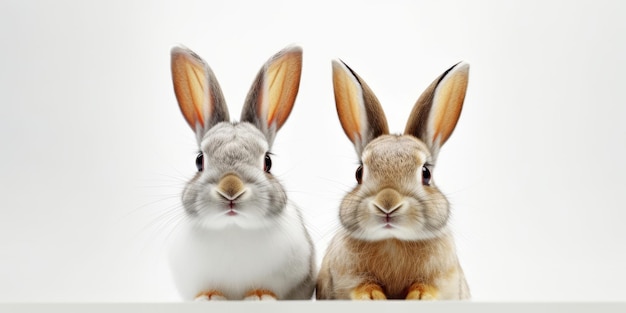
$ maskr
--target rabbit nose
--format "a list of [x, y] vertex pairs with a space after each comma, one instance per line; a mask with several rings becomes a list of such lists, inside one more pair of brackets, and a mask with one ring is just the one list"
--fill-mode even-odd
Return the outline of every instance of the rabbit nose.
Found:
[[241, 196], [245, 191], [244, 184], [240, 178], [234, 174], [228, 174], [223, 176], [219, 182], [217, 188], [217, 192], [223, 197], [228, 200], [234, 200]]
[[376, 208], [386, 214], [390, 214], [398, 209], [402, 206], [402, 196], [395, 189], [387, 188], [380, 191], [376, 196], [373, 203]]

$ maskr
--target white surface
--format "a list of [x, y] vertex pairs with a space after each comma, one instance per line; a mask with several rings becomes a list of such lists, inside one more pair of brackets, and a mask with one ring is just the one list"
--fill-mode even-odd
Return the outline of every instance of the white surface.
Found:
[[562, 303], [546, 302], [535, 303], [531, 302], [501, 303], [455, 302], [421, 302], [421, 303], [402, 301], [375, 302], [335, 301], [314, 302], [306, 301], [266, 301], [262, 303], [251, 301], [240, 301], [234, 302], [215, 301], [211, 302], [161, 303], [68, 303], [26, 303], [12, 304], [0, 303], [0, 309], [7, 312], [17, 313], [52, 312], [58, 313], [89, 312], [97, 313], [104, 312], [127, 312], [148, 311], [154, 313], [174, 312], [179, 313], [192, 312], [196, 313], [213, 312], [268, 312], [272, 313], [297, 311], [302, 313], [321, 312], [344, 312], [348, 311], [369, 313], [392, 309], [394, 313], [414, 312], [419, 309], [435, 313], [462, 312], [498, 313], [503, 312], [517, 313], [526, 312], [540, 313], [547, 312], [613, 312], [622, 313], [626, 308], [626, 303], [608, 303], [602, 302], [572, 303], [566, 302]]
[[330, 59], [341, 58], [366, 80], [384, 105], [392, 131], [401, 132], [412, 105], [424, 88], [445, 69], [463, 59], [471, 64], [470, 81], [464, 109], [455, 132], [441, 152], [434, 178], [453, 204], [453, 223], [462, 264], [476, 301], [557, 301], [625, 300], [626, 287], [625, 211], [626, 97], [622, 87], [626, 70], [625, 9], [622, 1], [340, 1], [296, 3], [292, 1], [53, 1], [0, 1], [0, 140], [2, 147], [0, 170], [0, 301], [178, 301], [165, 262], [165, 246], [174, 217], [180, 212], [179, 195], [183, 185], [195, 170], [195, 139], [176, 106], [169, 69], [169, 48], [182, 43], [199, 53], [215, 70], [233, 115], [238, 117], [243, 100], [258, 69], [268, 57], [291, 42], [304, 47], [304, 65], [300, 91], [293, 113], [275, 141], [273, 168], [304, 212], [317, 246], [319, 259], [338, 224], [337, 207], [343, 193], [353, 188], [357, 157], [340, 126], [334, 110]]

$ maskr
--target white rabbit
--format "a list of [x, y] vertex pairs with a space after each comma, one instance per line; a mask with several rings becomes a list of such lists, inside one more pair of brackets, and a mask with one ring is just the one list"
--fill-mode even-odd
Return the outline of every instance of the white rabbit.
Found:
[[169, 250], [170, 268], [177, 288], [185, 300], [199, 300], [238, 299], [255, 300], [310, 299], [314, 291], [315, 277], [314, 248], [298, 208], [289, 202], [285, 190], [270, 172], [271, 164], [270, 151], [275, 135], [289, 116], [299, 88], [303, 51], [298, 47], [286, 48], [269, 59], [259, 72], [249, 92], [242, 111], [240, 122], [230, 122], [229, 114], [219, 85], [211, 69], [197, 54], [183, 47], [174, 47], [171, 51], [171, 66], [175, 93], [181, 110], [187, 122], [195, 132], [200, 151], [196, 160], [198, 172], [187, 184], [182, 194], [182, 201], [186, 216], [177, 230]]
[[322, 299], [469, 299], [470, 292], [456, 254], [454, 241], [447, 224], [450, 209], [448, 201], [435, 185], [432, 174], [440, 148], [453, 132], [461, 112], [468, 82], [469, 64], [460, 63], [447, 70], [428, 87], [417, 101], [410, 115], [403, 135], [389, 134], [386, 117], [376, 97], [364, 81], [344, 63], [335, 61], [333, 65], [333, 80], [337, 112], [344, 131], [355, 147], [361, 163], [356, 173], [357, 185], [342, 201], [339, 215], [342, 227], [330, 243], [318, 275], [316, 297]]

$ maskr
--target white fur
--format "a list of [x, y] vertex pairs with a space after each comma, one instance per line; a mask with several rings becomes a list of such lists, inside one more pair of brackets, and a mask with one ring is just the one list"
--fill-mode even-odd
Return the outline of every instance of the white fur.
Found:
[[210, 290], [219, 290], [228, 299], [243, 299], [246, 293], [254, 289], [269, 289], [280, 299], [308, 275], [311, 251], [296, 208], [290, 203], [280, 217], [275, 217], [275, 223], [266, 228], [256, 229], [243, 229], [236, 225], [218, 230], [209, 230], [198, 225], [194, 219], [187, 219], [177, 232], [170, 248], [170, 266], [175, 283], [184, 300], [193, 300], [199, 292]]

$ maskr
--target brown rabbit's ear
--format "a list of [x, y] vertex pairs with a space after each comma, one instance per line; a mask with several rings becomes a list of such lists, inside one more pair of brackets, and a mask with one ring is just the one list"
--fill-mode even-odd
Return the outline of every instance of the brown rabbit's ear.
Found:
[[207, 130], [216, 124], [223, 121], [229, 121], [229, 114], [223, 96], [221, 89], [210, 67], [196, 54], [192, 51], [184, 47], [175, 47], [171, 49], [171, 67], [174, 89], [180, 109], [190, 127], [194, 130], [199, 144]]
[[372, 91], [363, 80], [342, 61], [332, 61], [334, 92], [337, 112], [342, 126], [345, 133], [354, 145], [358, 155], [360, 156], [365, 146], [373, 139], [381, 135], [389, 133], [386, 117], [378, 100]]
[[249, 122], [257, 126], [265, 135], [270, 146], [274, 139], [276, 133], [282, 126], [289, 116], [295, 102], [299, 87], [302, 68], [302, 49], [296, 46], [292, 46], [282, 50], [269, 59], [263, 66], [259, 72], [247, 96], [241, 115], [241, 121]]
[[441, 147], [448, 139], [452, 133], [460, 116], [465, 96], [468, 83], [469, 69], [469, 63], [461, 62], [453, 66], [436, 79], [431, 84], [421, 95], [413, 108], [405, 129], [405, 134], [412, 135], [420, 139], [429, 146], [435, 160]]

